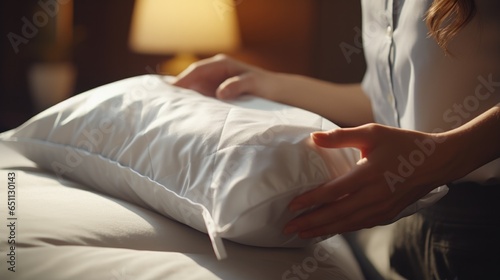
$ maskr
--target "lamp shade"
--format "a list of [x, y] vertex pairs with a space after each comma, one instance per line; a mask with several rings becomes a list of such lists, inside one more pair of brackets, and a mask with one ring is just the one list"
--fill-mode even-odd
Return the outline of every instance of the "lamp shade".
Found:
[[130, 47], [135, 51], [143, 53], [161, 54], [174, 53], [204, 53], [208, 54], [233, 50], [239, 46], [239, 33], [235, 5], [232, 0], [136, 0], [132, 21], [130, 36]]

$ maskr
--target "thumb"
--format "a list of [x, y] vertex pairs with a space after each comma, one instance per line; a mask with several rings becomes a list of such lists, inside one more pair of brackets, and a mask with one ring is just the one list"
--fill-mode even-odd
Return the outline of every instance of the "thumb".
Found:
[[255, 88], [255, 78], [254, 73], [248, 72], [241, 75], [229, 78], [222, 83], [217, 89], [216, 93], [216, 97], [222, 99], [230, 99], [235, 98], [243, 94], [248, 93], [252, 93]]
[[354, 128], [341, 128], [328, 131], [324, 131], [312, 133], [311, 137], [315, 144], [321, 147], [328, 148], [343, 148], [352, 147], [357, 148], [361, 150], [365, 150], [370, 145], [371, 141], [370, 142], [371, 137], [363, 127], [356, 127]]

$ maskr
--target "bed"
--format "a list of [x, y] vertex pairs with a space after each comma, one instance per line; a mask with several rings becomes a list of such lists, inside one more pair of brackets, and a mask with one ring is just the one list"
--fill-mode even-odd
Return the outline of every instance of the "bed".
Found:
[[40, 167], [0, 142], [0, 194], [1, 246], [0, 279], [7, 279], [205, 279], [363, 279], [362, 271], [345, 239], [339, 235], [303, 248], [266, 248], [244, 245], [224, 240], [227, 259], [217, 260], [208, 235], [160, 214], [152, 209], [97, 191], [94, 187], [56, 176], [53, 172]]
[[[3, 224], [0, 231], [2, 254], [0, 279], [114, 279], [118, 280], [135, 279], [307, 279], [363, 279], [361, 271], [346, 242], [342, 237], [336, 236], [305, 249], [282, 249], [258, 248], [225, 241], [229, 257], [221, 262], [216, 259], [207, 235], [151, 211], [121, 200], [98, 193], [80, 184], [58, 178], [50, 172], [40, 169], [33, 163], [0, 143], [1, 190], [0, 195], [3, 209], [0, 213]], [[8, 173], [15, 173], [15, 191], [16, 205], [13, 216], [8, 216], [7, 205]], [[15, 262], [9, 264], [5, 253], [10, 246], [7, 240], [15, 240]], [[15, 233], [11, 235], [7, 226], [11, 222], [10, 218], [15, 217]], [[14, 267], [15, 273], [8, 268]]]

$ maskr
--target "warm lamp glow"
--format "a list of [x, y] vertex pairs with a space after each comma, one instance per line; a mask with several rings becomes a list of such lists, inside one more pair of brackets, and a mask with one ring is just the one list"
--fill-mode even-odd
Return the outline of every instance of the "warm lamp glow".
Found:
[[130, 38], [130, 45], [133, 50], [143, 53], [165, 54], [170, 53], [185, 53], [208, 54], [233, 50], [239, 46], [239, 34], [235, 6], [232, 0], [136, 0], [132, 23]]

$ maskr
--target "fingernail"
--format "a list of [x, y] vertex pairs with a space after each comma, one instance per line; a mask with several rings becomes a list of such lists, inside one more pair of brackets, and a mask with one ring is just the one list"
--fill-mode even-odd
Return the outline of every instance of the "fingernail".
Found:
[[217, 97], [221, 99], [229, 98], [231, 94], [229, 90], [225, 89], [221, 90], [220, 90], [218, 95]]
[[317, 136], [320, 135], [318, 136], [324, 135], [327, 133], [324, 131], [314, 131], [316, 132], [312, 132], [311, 135], [316, 136]]
[[311, 133], [311, 136], [314, 138], [326, 138], [328, 137], [328, 133], [320, 131], [321, 132], [315, 132]]
[[218, 92], [217, 97], [221, 99], [222, 99], [227, 95], [225, 90], [222, 90]]

